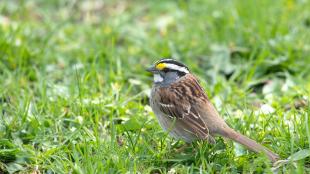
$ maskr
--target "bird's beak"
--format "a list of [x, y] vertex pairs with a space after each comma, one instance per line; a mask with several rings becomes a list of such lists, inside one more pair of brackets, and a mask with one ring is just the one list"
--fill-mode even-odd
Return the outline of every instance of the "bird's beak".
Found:
[[152, 66], [148, 68], [145, 70], [152, 73], [159, 71], [153, 66]]

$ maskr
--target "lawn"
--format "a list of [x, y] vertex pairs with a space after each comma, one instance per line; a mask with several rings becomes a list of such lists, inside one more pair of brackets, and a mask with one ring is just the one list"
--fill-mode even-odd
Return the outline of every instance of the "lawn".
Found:
[[[305, 0], [253, 1], [225, 1], [221, 0], [199, 1], [148, 1], [50, 0], [0, 0], [0, 173], [151, 173], [310, 173], [310, 36], [310, 1]], [[200, 141], [191, 144], [181, 151], [177, 151], [186, 144], [174, 139], [161, 129], [149, 105], [148, 100], [153, 78], [144, 69], [162, 57], [171, 57], [184, 62], [199, 79], [210, 99], [221, 115], [231, 127], [259, 142], [280, 155], [282, 160], [273, 167], [264, 154], [256, 154], [233, 142], [220, 137], [216, 137], [217, 144], [210, 144]]]

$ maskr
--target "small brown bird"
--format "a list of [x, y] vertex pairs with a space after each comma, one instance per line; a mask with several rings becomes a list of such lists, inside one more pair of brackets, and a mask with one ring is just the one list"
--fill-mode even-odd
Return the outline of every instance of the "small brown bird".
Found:
[[161, 59], [151, 67], [146, 70], [154, 74], [154, 82], [150, 99], [150, 104], [161, 126], [164, 130], [168, 131], [171, 136], [177, 139], [181, 139], [189, 143], [196, 140], [206, 140], [211, 143], [215, 143], [213, 136], [220, 135], [235, 141], [245, 146], [255, 152], [264, 152], [273, 163], [279, 158], [279, 156], [255, 141], [237, 132], [228, 126], [222, 118], [209, 100], [206, 94], [193, 74], [191, 74], [187, 66], [182, 63], [172, 59]]

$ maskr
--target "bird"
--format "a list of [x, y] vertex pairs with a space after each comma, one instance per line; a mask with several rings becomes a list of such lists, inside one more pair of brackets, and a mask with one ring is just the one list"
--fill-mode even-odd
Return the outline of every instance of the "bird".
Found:
[[184, 141], [188, 143], [195, 141], [204, 140], [210, 143], [215, 143], [214, 136], [221, 136], [232, 140], [245, 146], [249, 149], [257, 153], [264, 153], [273, 162], [279, 161], [279, 155], [253, 140], [231, 128], [220, 115], [209, 99], [207, 95], [196, 77], [192, 74], [187, 66], [181, 62], [170, 58], [164, 58], [159, 60], [149, 67], [145, 69], [153, 74], [153, 84], [150, 96], [150, 105], [161, 127], [173, 137]]

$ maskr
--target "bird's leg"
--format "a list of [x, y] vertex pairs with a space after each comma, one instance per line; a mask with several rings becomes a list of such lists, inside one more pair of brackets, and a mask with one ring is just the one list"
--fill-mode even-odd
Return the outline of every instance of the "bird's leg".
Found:
[[[181, 147], [176, 148], [175, 152], [178, 153], [185, 152], [183, 151], [187, 148], [192, 144], [186, 142], [185, 144], [181, 145]], [[180, 144], [178, 142], [172, 146], [176, 147], [177, 144]]]
[[217, 143], [216, 142], [215, 138], [213, 136], [209, 135], [207, 138], [208, 143], [213, 144]]

